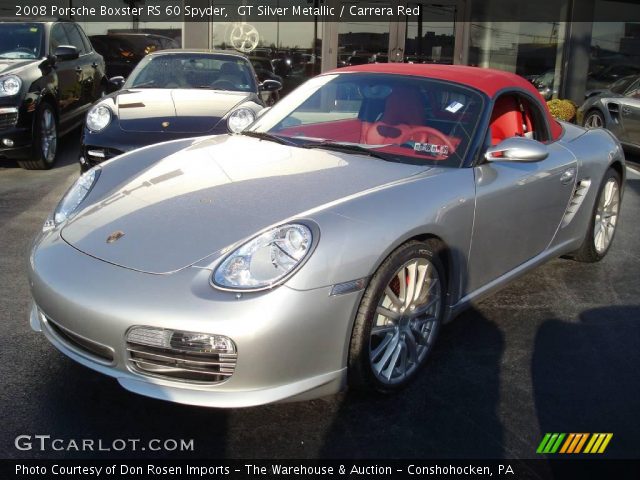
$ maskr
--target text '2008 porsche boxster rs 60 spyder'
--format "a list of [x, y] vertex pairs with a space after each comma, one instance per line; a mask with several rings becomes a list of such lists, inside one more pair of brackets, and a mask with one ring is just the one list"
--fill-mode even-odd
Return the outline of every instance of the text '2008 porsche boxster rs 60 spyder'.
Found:
[[563, 255], [587, 262], [598, 261], [609, 251], [618, 222], [624, 181], [624, 155], [618, 141], [606, 130], [588, 130], [554, 121], [538, 92], [525, 80], [510, 73], [459, 66], [377, 64], [339, 69], [311, 79], [262, 115], [243, 133], [172, 141], [136, 150], [89, 170], [71, 187], [43, 227], [30, 256], [29, 275], [33, 299], [30, 321], [57, 348], [79, 363], [116, 378], [129, 391], [176, 402], [219, 407], [234, 407], [313, 398], [349, 387], [376, 392], [393, 392], [409, 384], [428, 359], [441, 325], [471, 304], [547, 260]]

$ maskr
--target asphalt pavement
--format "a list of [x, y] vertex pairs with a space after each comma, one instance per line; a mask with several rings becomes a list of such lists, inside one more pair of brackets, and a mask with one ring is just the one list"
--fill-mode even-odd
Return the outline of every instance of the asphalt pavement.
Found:
[[212, 458], [534, 458], [536, 448], [546, 432], [613, 432], [606, 456], [640, 458], [640, 241], [640, 174], [629, 171], [620, 225], [610, 253], [600, 264], [581, 264], [561, 258], [535, 270], [443, 328], [429, 365], [413, 385], [394, 397], [366, 397], [348, 393], [303, 403], [279, 404], [247, 409], [221, 410], [185, 406], [147, 398], [124, 391], [114, 380], [76, 364], [54, 349], [41, 334], [32, 332], [28, 323], [29, 294], [25, 270], [30, 241], [60, 197], [77, 176], [78, 135], [74, 133], [61, 141], [62, 161], [51, 171], [23, 171], [8, 161], [0, 161], [0, 386], [0, 458], [64, 458], [159, 457], [151, 451], [95, 452], [18, 451], [13, 442], [17, 435], [44, 435], [62, 439], [102, 439], [108, 444], [114, 439], [194, 439], [194, 452], [163, 453], [161, 457]]

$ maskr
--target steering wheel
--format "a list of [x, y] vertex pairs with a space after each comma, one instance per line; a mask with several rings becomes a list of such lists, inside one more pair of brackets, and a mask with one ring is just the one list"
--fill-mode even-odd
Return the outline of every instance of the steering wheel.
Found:
[[[441, 152], [435, 152], [434, 158], [437, 160], [444, 160], [456, 150], [449, 137], [433, 127], [420, 126], [412, 129], [410, 131], [403, 135], [402, 144], [411, 141], [424, 144], [437, 145], [441, 148]], [[446, 153], [442, 151], [444, 149], [441, 147], [446, 147]]]
[[236, 90], [236, 85], [230, 81], [226, 80], [218, 80], [212, 83], [211, 87], [215, 89], [226, 90]]

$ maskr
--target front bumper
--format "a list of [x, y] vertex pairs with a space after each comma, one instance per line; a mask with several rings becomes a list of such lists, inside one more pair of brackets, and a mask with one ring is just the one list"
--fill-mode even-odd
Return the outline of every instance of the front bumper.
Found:
[[124, 131], [117, 127], [109, 127], [103, 132], [95, 133], [84, 127], [82, 137], [79, 162], [82, 170], [85, 171], [98, 164], [127, 152], [150, 145], [169, 141], [200, 136], [208, 136], [229, 132], [224, 128], [216, 128], [209, 132], [198, 134], [189, 133], [157, 132], [132, 132]]
[[19, 112], [18, 108], [0, 106], [0, 158], [22, 159], [30, 156], [32, 143], [31, 118], [23, 118], [23, 112]]
[[[42, 332], [55, 347], [79, 363], [117, 379], [124, 388], [139, 394], [180, 403], [216, 407], [243, 407], [287, 400], [303, 400], [336, 393], [344, 387], [346, 378], [346, 361], [352, 322], [362, 292], [357, 292], [340, 296], [330, 296], [331, 286], [300, 292], [284, 286], [268, 292], [244, 294], [239, 298], [233, 293], [215, 290], [209, 284], [210, 270], [191, 266], [167, 275], [147, 274], [112, 265], [84, 254], [67, 244], [55, 230], [40, 236], [30, 257], [29, 276], [34, 302], [30, 318], [32, 329]], [[212, 385], [173, 380], [145, 374], [134, 369], [125, 345], [125, 334], [130, 327], [140, 325], [170, 329], [224, 335], [232, 339], [237, 348], [237, 361], [233, 375], [223, 382]], [[75, 335], [112, 350], [113, 362], [102, 360], [67, 340], [52, 328], [47, 318]]]

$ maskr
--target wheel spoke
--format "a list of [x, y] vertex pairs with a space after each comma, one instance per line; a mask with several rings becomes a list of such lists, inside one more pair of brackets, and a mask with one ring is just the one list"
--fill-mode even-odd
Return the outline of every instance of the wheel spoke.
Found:
[[398, 296], [404, 307], [404, 305], [406, 298], [407, 291], [406, 278], [406, 272], [404, 268], [398, 272], [397, 276], [399, 280], [399, 291]]
[[418, 307], [410, 313], [412, 318], [416, 318], [421, 316], [429, 312], [429, 311], [439, 300], [439, 296], [434, 296], [430, 301], [425, 304]]
[[404, 300], [404, 307], [408, 308], [413, 301], [415, 292], [416, 290], [417, 264], [418, 263], [414, 262], [407, 267], [407, 277], [405, 281], [407, 285], [407, 291]]
[[405, 340], [409, 361], [413, 363], [418, 363], [418, 349], [416, 340], [413, 334], [410, 330], [406, 335]]
[[413, 296], [412, 302], [416, 302], [425, 297], [423, 294], [427, 272], [429, 267], [429, 263], [425, 265], [418, 265], [417, 269], [418, 273], [416, 284], [416, 290]]
[[376, 310], [377, 313], [395, 321], [399, 320], [401, 315], [397, 312], [395, 312], [387, 308], [382, 306], [378, 306]]
[[371, 351], [370, 357], [372, 362], [374, 362], [380, 355], [389, 345], [390, 343], [394, 338], [394, 334], [388, 334], [372, 352]]
[[373, 335], [380, 335], [385, 334], [389, 332], [392, 332], [397, 328], [396, 325], [390, 324], [386, 325], [384, 325], [374, 326], [371, 331], [372, 336]]
[[398, 297], [388, 285], [385, 290], [385, 293], [390, 300], [393, 304], [395, 307], [399, 308], [403, 306], [403, 304]]
[[391, 357], [393, 355], [399, 344], [399, 335], [395, 334], [386, 345], [384, 349], [384, 353], [380, 361], [374, 364], [374, 370], [379, 374], [381, 373]]
[[398, 362], [402, 348], [402, 347], [399, 341], [395, 347], [393, 351], [392, 356], [390, 360], [387, 369], [380, 373], [388, 380], [390, 380], [394, 370]]

